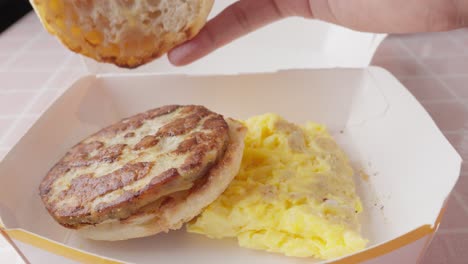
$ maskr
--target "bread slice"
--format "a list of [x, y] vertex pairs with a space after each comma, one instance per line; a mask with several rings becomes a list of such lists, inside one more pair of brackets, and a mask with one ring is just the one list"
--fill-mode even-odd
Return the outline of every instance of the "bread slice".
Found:
[[177, 193], [171, 197], [172, 199], [164, 201], [161, 206], [161, 200], [157, 201], [145, 208], [141, 213], [124, 220], [109, 220], [96, 225], [90, 225], [84, 226], [78, 229], [79, 234], [87, 238], [94, 240], [98, 240], [115, 241], [148, 236], [181, 228], [183, 224], [191, 220], [201, 213], [204, 208], [213, 202], [223, 193], [240, 169], [244, 146], [244, 139], [247, 131], [246, 127], [239, 122], [232, 119], [226, 119], [229, 126], [229, 136], [230, 140], [223, 156], [210, 170], [204, 178], [204, 181], [200, 182], [190, 190]]
[[213, 0], [77, 0], [30, 0], [43, 25], [51, 34], [55, 35], [71, 50], [101, 62], [112, 63], [120, 67], [135, 68], [163, 55], [176, 46], [194, 37], [204, 25], [213, 4]]

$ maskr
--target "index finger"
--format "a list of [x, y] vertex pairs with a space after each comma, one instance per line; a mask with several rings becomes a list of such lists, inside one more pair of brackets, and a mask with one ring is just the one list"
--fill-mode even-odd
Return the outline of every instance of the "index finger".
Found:
[[210, 21], [204, 27], [195, 38], [177, 47], [168, 53], [168, 57], [171, 63], [179, 66], [188, 64], [202, 57], [234, 40], [270, 23], [289, 16], [295, 16], [312, 17], [308, 0], [241, 0], [231, 5]]

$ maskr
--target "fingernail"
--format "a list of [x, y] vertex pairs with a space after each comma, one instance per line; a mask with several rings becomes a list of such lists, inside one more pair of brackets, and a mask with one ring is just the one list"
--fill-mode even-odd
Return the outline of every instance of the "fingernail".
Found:
[[168, 54], [168, 58], [171, 63], [175, 66], [182, 66], [187, 64], [191, 62], [188, 60], [190, 53], [191, 55], [190, 47], [187, 46], [189, 45], [183, 44], [171, 50]]
[[182, 66], [181, 62], [181, 58], [178, 51], [177, 52], [177, 48], [174, 49], [168, 52], [167, 56], [170, 63], [175, 66]]

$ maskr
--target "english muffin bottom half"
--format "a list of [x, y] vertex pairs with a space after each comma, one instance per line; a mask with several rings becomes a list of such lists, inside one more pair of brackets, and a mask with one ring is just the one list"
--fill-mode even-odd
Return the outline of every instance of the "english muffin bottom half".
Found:
[[72, 148], [55, 164], [42, 181], [39, 188], [41, 198], [50, 215], [64, 227], [77, 230], [85, 237], [96, 240], [122, 240], [153, 235], [158, 233], [180, 228], [186, 222], [191, 220], [218, 197], [227, 187], [239, 170], [243, 152], [246, 129], [240, 122], [215, 113], [202, 106], [192, 105], [168, 105], [135, 115], [105, 128], [86, 138]]

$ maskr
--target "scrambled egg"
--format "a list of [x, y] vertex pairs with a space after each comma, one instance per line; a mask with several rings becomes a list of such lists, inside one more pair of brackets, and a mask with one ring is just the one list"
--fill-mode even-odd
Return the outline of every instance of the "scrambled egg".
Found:
[[245, 141], [246, 145], [240, 171], [228, 188], [218, 199], [204, 210], [200, 216], [187, 225], [188, 232], [203, 234], [211, 238], [219, 238], [236, 237], [240, 246], [248, 248], [280, 253], [290, 256], [329, 259], [352, 253], [365, 248], [367, 241], [360, 234], [359, 215], [362, 211], [362, 205], [356, 193], [353, 178], [353, 171], [348, 162], [347, 158], [322, 125], [308, 122], [305, 126], [294, 125], [273, 114], [266, 114], [248, 119], [245, 123], [249, 130]]

